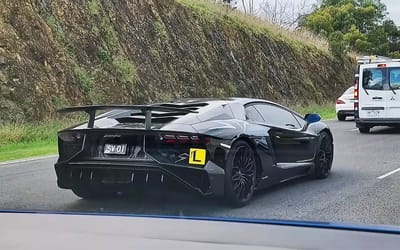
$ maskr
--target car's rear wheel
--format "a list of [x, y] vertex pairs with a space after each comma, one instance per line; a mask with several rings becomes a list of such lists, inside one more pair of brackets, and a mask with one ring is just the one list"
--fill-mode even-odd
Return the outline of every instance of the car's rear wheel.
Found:
[[237, 141], [232, 147], [229, 153], [226, 164], [225, 173], [225, 196], [228, 202], [235, 207], [241, 207], [247, 204], [251, 199], [253, 195], [255, 190], [256, 178], [256, 171], [257, 171], [255, 155], [251, 147], [247, 142], [243, 141]]
[[370, 131], [370, 127], [360, 127], [359, 130], [360, 133], [369, 133]]
[[114, 192], [108, 191], [103, 188], [95, 187], [88, 185], [76, 185], [76, 186], [72, 188], [72, 192], [79, 197], [85, 199], [90, 200], [103, 199], [112, 198], [115, 194]]
[[333, 145], [331, 136], [327, 133], [326, 132], [322, 132], [320, 136], [321, 140], [321, 141], [315, 160], [314, 177], [318, 179], [322, 179], [328, 177], [330, 173], [332, 165], [333, 159]]
[[337, 119], [340, 121], [345, 121], [346, 119], [346, 115], [340, 114], [338, 112], [337, 117]]

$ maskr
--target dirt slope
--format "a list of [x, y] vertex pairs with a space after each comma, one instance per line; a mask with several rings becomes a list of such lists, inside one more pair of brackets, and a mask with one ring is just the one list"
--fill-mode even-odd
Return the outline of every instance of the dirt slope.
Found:
[[332, 100], [351, 83], [352, 68], [351, 61], [334, 58], [326, 49], [288, 37], [280, 35], [260, 26], [255, 27], [231, 13], [197, 1], [183, 0], [89, 0], [1, 0], [0, 5], [0, 122], [12, 120], [41, 120], [54, 117], [54, 111], [60, 106], [99, 103], [138, 103], [165, 100], [184, 97], [235, 96], [261, 97], [287, 104], [299, 104]]

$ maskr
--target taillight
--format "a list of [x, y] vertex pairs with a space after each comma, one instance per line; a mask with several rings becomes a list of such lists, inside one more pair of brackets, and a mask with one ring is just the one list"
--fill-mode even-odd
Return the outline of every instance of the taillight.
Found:
[[60, 132], [58, 135], [61, 140], [65, 142], [72, 143], [79, 141], [83, 138], [83, 134], [69, 131], [67, 132]]
[[165, 143], [170, 144], [175, 143], [177, 140], [175, 136], [176, 135], [164, 135], [159, 139]]
[[163, 134], [160, 138], [161, 141], [167, 144], [173, 144], [177, 143], [184, 144], [197, 144], [202, 143], [207, 144], [211, 141], [210, 140], [209, 138], [200, 138], [199, 136], [195, 135], [190, 136], [188, 135], [182, 135], [165, 134], [164, 136]]
[[190, 140], [189, 136], [185, 135], [177, 135], [176, 138], [179, 143], [185, 143], [183, 144], [188, 143], [190, 142]]
[[73, 131], [67, 131], [65, 132], [59, 132], [58, 135], [59, 160], [65, 160], [69, 159], [81, 151], [83, 146], [83, 143], [85, 135], [82, 133], [77, 132]]
[[354, 102], [354, 110], [358, 110], [359, 104], [358, 102]]
[[358, 93], [359, 77], [355, 77], [354, 88], [354, 99], [357, 100], [358, 100], [359, 93]]
[[338, 99], [336, 102], [336, 104], [344, 104], [346, 103], [342, 100]]

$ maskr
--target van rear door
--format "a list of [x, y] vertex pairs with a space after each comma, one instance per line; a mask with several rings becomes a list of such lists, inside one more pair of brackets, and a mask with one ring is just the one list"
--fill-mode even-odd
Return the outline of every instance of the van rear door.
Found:
[[388, 72], [389, 82], [391, 89], [388, 93], [387, 96], [387, 117], [392, 119], [396, 118], [400, 118], [400, 65], [396, 66], [398, 67], [388, 67]]
[[386, 118], [388, 114], [386, 110], [388, 94], [389, 96], [391, 91], [388, 85], [387, 72], [387, 68], [382, 68], [375, 64], [370, 64], [368, 65], [361, 65], [359, 75], [359, 118], [361, 119], [382, 118]]

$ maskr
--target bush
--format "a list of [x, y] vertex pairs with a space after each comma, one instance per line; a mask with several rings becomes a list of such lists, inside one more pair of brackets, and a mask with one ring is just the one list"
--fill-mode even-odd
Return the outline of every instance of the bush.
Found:
[[344, 37], [343, 33], [339, 31], [335, 31], [329, 35], [329, 44], [331, 52], [336, 56], [342, 58], [346, 53], [346, 42], [344, 41]]

